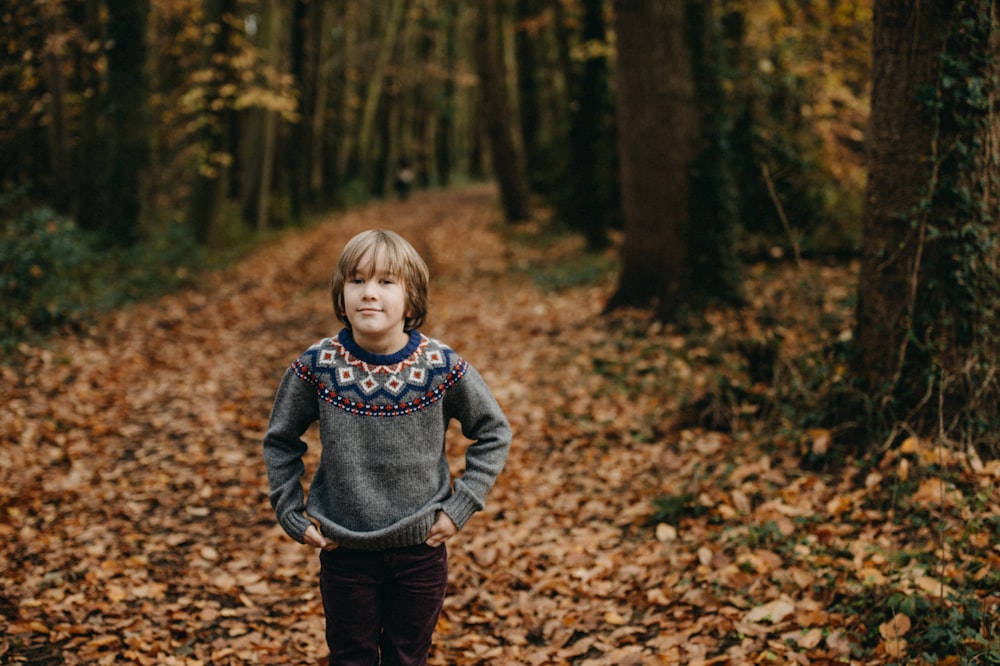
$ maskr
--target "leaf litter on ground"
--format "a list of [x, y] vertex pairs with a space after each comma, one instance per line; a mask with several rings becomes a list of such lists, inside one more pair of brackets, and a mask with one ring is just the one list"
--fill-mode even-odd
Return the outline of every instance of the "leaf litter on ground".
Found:
[[[511, 457], [485, 508], [450, 544], [450, 586], [430, 663], [464, 664], [886, 663], [907, 657], [912, 628], [887, 602], [894, 595], [947, 605], [946, 591], [969, 590], [983, 609], [997, 611], [1000, 464], [916, 441], [875, 465], [809, 469], [802, 457], [828, 445], [829, 431], [774, 433], [774, 393], [748, 375], [741, 342], [779, 339], [783, 354], [817, 348], [850, 331], [851, 266], [751, 266], [746, 309], [708, 313], [697, 331], [661, 325], [640, 310], [601, 314], [614, 285], [615, 251], [588, 257], [576, 237], [552, 232], [545, 219], [513, 227], [502, 225], [491, 185], [415, 194], [408, 202], [381, 202], [336, 215], [307, 230], [290, 232], [231, 269], [206, 276], [201, 287], [111, 313], [85, 335], [56, 337], [1, 366], [3, 402], [0, 427], [0, 664], [319, 664], [325, 655], [316, 552], [289, 540], [275, 523], [268, 501], [259, 445], [279, 377], [302, 348], [337, 329], [326, 292], [330, 269], [344, 241], [363, 228], [390, 227], [407, 236], [427, 260], [433, 276], [431, 314], [424, 332], [451, 344], [484, 374], [511, 420], [516, 435]], [[455, 473], [460, 473], [464, 443], [456, 430], [448, 443]], [[308, 465], [316, 465], [318, 440], [311, 431]], [[729, 403], [701, 399], [719, 392], [729, 390]]]

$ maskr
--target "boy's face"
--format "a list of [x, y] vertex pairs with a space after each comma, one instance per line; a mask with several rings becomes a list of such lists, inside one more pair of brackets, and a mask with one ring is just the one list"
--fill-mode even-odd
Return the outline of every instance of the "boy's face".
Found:
[[344, 285], [344, 296], [345, 315], [350, 323], [355, 341], [363, 348], [372, 353], [383, 354], [395, 353], [405, 346], [409, 337], [404, 331], [405, 319], [409, 313], [405, 286], [402, 277], [386, 273], [380, 258], [369, 251], [362, 259], [355, 273], [347, 276]]

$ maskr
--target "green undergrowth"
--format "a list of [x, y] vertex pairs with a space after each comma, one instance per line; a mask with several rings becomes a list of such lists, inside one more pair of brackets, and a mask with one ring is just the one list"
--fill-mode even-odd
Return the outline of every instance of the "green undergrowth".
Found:
[[36, 341], [64, 332], [86, 331], [101, 313], [200, 284], [205, 274], [234, 264], [282, 232], [249, 230], [236, 209], [227, 205], [209, 243], [200, 243], [182, 220], [169, 217], [145, 221], [139, 243], [125, 248], [98, 234], [79, 228], [74, 221], [49, 207], [31, 204], [20, 191], [0, 194], [0, 300], [5, 305], [0, 311], [0, 357], [12, 360], [21, 342]]
[[68, 330], [85, 330], [97, 313], [161, 294], [184, 285], [192, 284], [197, 272], [203, 268], [205, 254], [180, 225], [171, 225], [151, 235], [132, 249], [109, 247], [95, 235], [80, 229], [68, 218], [44, 207], [27, 210], [14, 219], [4, 219], [0, 228], [0, 298], [5, 303], [0, 318], [0, 346], [7, 358], [20, 342]]

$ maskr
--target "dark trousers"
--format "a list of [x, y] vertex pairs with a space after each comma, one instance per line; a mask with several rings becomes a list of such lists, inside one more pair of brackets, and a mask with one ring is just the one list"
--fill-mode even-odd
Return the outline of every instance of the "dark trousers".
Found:
[[447, 587], [448, 568], [446, 548], [421, 545], [375, 552], [341, 548], [321, 552], [320, 586], [326, 621], [326, 638], [330, 653], [329, 666], [420, 666], [426, 664], [434, 630], [443, 605]]

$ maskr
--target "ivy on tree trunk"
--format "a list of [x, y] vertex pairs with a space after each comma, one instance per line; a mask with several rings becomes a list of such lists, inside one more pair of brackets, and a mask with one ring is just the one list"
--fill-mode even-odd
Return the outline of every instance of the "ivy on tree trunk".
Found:
[[881, 439], [912, 433], [996, 448], [1000, 393], [994, 368], [998, 350], [996, 308], [1000, 294], [1000, 278], [997, 271], [997, 168], [995, 162], [997, 51], [996, 7], [983, 0], [935, 0], [916, 7], [904, 0], [879, 0], [875, 5], [873, 90], [870, 138], [870, 170], [864, 218], [863, 252], [858, 299], [854, 375], [867, 401], [870, 434]]

